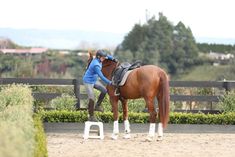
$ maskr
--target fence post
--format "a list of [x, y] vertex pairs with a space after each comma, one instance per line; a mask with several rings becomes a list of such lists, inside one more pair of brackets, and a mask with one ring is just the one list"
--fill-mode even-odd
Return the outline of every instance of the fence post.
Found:
[[78, 77], [77, 79], [75, 79], [73, 80], [74, 90], [75, 97], [77, 98], [76, 109], [79, 109], [80, 107], [80, 85]]
[[223, 82], [223, 86], [227, 94], [230, 90], [231, 90], [229, 82], [225, 81]]

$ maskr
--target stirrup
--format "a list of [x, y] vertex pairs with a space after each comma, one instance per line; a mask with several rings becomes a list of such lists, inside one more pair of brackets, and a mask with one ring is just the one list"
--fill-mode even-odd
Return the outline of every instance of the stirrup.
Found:
[[118, 88], [116, 88], [114, 94], [115, 96], [119, 96], [120, 95], [120, 91], [118, 94], [117, 92]]

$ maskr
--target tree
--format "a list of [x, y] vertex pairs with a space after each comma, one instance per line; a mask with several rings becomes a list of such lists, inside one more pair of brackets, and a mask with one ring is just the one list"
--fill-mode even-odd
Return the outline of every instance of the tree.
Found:
[[137, 50], [138, 52], [139, 46], [145, 39], [145, 31], [144, 27], [140, 26], [142, 25], [136, 24], [133, 28], [124, 39], [121, 45], [122, 45], [122, 49], [120, 50], [125, 51], [130, 50], [132, 52], [133, 58], [134, 59], [138, 58], [137, 53], [136, 55]]
[[28, 59], [22, 60], [22, 61], [17, 64], [16, 65], [14, 73], [13, 71], [13, 76], [16, 77], [34, 77], [35, 74], [34, 73], [33, 63], [31, 59], [30, 58]]
[[144, 64], [153, 64], [158, 65], [168, 70], [169, 73], [174, 74], [183, 72], [188, 68], [195, 64], [198, 56], [198, 51], [196, 43], [191, 31], [190, 28], [186, 28], [182, 22], [180, 22], [175, 26], [161, 13], [159, 13], [159, 17], [157, 21], [154, 16], [148, 20], [146, 24], [142, 25], [136, 24], [130, 32], [124, 39], [121, 45], [116, 49], [115, 54], [120, 57], [126, 57], [131, 56], [130, 53], [132, 54], [134, 60], [142, 60]]
[[121, 62], [132, 62], [133, 60], [133, 52], [132, 54], [130, 50], [125, 50], [127, 51], [117, 51], [116, 55], [118, 56], [118, 60]]
[[[178, 64], [175, 65], [178, 66], [174, 68], [177, 68], [173, 71], [171, 72], [176, 73], [183, 72], [185, 69], [190, 67], [195, 64], [196, 59], [197, 61], [198, 53], [198, 48], [197, 48], [195, 40], [190, 29], [191, 28], [186, 28], [184, 24], [181, 22], [180, 22], [175, 26], [174, 33], [174, 39], [173, 37], [174, 43], [174, 50], [172, 56], [172, 57]], [[177, 70], [178, 69], [180, 70]]]

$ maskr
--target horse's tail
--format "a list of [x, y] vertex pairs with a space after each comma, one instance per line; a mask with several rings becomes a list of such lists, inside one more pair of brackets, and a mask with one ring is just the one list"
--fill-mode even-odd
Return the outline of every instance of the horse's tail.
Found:
[[170, 102], [169, 87], [169, 81], [166, 73], [164, 72], [163, 72], [160, 77], [160, 82], [161, 86], [160, 87], [160, 91], [159, 95], [161, 100], [159, 100], [159, 109], [160, 121], [162, 122], [163, 126], [164, 129], [167, 125], [169, 118], [169, 106]]

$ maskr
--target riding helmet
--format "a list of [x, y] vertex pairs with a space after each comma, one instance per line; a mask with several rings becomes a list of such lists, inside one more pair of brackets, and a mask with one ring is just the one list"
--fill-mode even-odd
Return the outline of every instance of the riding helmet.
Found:
[[96, 58], [105, 57], [107, 57], [107, 55], [105, 51], [103, 50], [98, 50], [96, 54]]

